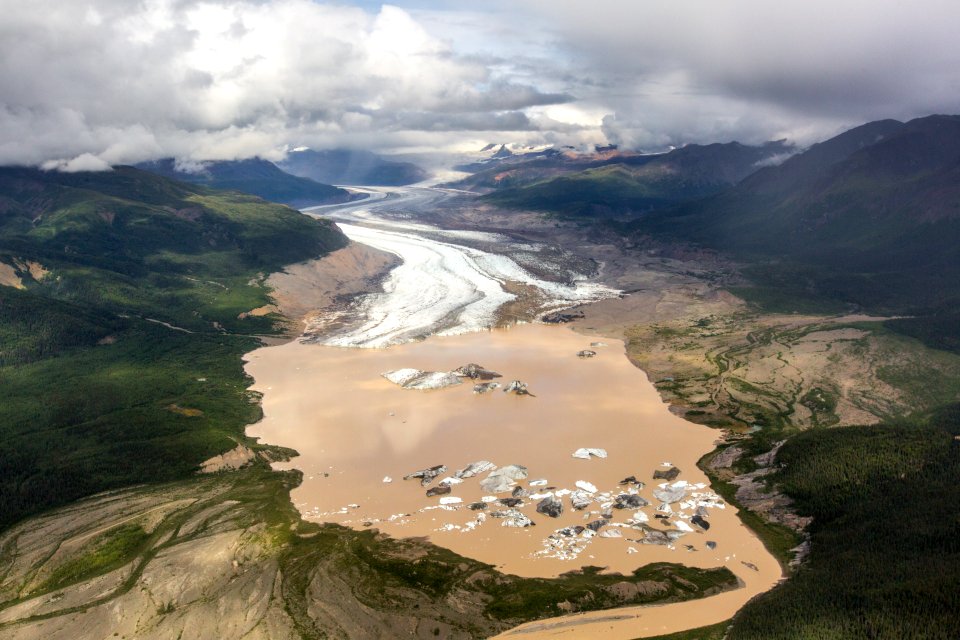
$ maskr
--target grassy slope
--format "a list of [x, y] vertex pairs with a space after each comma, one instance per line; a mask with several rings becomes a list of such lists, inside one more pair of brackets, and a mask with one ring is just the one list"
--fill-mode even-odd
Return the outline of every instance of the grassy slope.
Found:
[[[776, 143], [756, 147], [734, 144], [690, 145], [659, 156], [649, 157], [640, 156], [624, 158], [622, 163], [611, 157], [603, 166], [582, 170], [568, 169], [566, 175], [554, 176], [528, 183], [511, 184], [517, 179], [509, 177], [509, 170], [496, 176], [498, 190], [483, 197], [485, 201], [503, 207], [544, 211], [564, 216], [591, 217], [639, 213], [714, 194], [735, 183], [755, 170], [757, 162], [788, 150], [786, 146]], [[519, 164], [517, 170], [522, 177], [524, 164]], [[475, 180], [473, 176], [463, 182]]]
[[[262, 274], [344, 245], [346, 239], [331, 225], [255, 198], [178, 184], [130, 168], [106, 174], [44, 174], [22, 170], [3, 170], [0, 182], [8, 199], [6, 215], [0, 218], [0, 260], [37, 260], [52, 272], [39, 282], [27, 278], [28, 290], [0, 289], [0, 374], [6, 398], [0, 405], [0, 529], [31, 513], [109, 488], [186, 476], [204, 459], [234, 447], [246, 424], [259, 417], [259, 408], [251, 402], [240, 356], [258, 343], [247, 335], [273, 332], [273, 318], [238, 318], [240, 313], [268, 303], [267, 291], [258, 283]], [[168, 329], [146, 318], [164, 321], [195, 333]], [[191, 417], [178, 409], [196, 409]]]
[[271, 201], [300, 206], [311, 204], [331, 203], [347, 201], [350, 196], [349, 192], [325, 183], [287, 173], [269, 161], [257, 159], [209, 162], [202, 171], [193, 173], [178, 171], [172, 158], [137, 165], [142, 169], [170, 179], [198, 184], [217, 189], [231, 190], [254, 195]]

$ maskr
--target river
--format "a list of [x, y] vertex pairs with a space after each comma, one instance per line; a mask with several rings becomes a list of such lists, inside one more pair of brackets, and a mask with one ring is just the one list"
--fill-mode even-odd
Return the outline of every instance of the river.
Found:
[[[612, 638], [632, 638], [681, 630], [726, 620], [750, 598], [770, 588], [782, 576], [777, 562], [736, 516], [736, 511], [713, 494], [695, 462], [714, 447], [718, 432], [674, 417], [643, 373], [626, 361], [623, 342], [577, 334], [566, 327], [526, 324], [505, 327], [499, 310], [525, 296], [529, 313], [618, 295], [554, 257], [560, 254], [494, 234], [445, 229], [418, 223], [416, 209], [440, 206], [448, 194], [432, 189], [377, 190], [369, 201], [310, 210], [336, 219], [350, 239], [393, 253], [403, 261], [383, 281], [383, 289], [355, 300], [343, 330], [249, 353], [247, 368], [263, 398], [264, 420], [247, 430], [264, 441], [294, 448], [301, 456], [277, 467], [302, 469], [305, 481], [291, 495], [305, 518], [357, 527], [374, 526], [394, 536], [428, 536], [437, 544], [519, 575], [554, 576], [589, 563], [624, 573], [649, 562], [668, 561], [703, 567], [726, 566], [744, 583], [742, 589], [694, 602], [623, 610], [537, 623], [515, 630], [525, 637], [590, 637], [601, 630]], [[406, 368], [445, 372], [471, 361], [528, 384], [533, 396], [517, 396], [498, 390], [478, 396], [469, 384], [428, 391], [403, 389], [381, 377], [384, 372]], [[510, 496], [482, 490], [476, 476], [457, 483], [454, 472], [480, 460], [526, 467], [529, 476], [519, 482], [530, 494], [516, 512], [537, 522], [535, 527], [500, 526], [512, 518], [490, 518], [495, 505], [480, 513], [464, 505]], [[686, 534], [667, 545], [642, 544], [627, 521], [656, 523], [658, 502], [652, 494], [664, 482], [651, 480], [653, 470], [682, 469], [678, 481], [686, 496], [669, 507], [673, 530]], [[651, 503], [647, 507], [618, 511], [599, 535], [565, 536], [556, 532], [597, 520], [620, 493], [635, 493]], [[418, 480], [402, 481], [409, 472], [443, 464], [452, 489], [448, 495], [428, 497]], [[550, 493], [559, 498], [566, 510], [556, 519], [535, 512], [536, 503]], [[586, 488], [591, 505], [581, 511], [570, 508], [570, 491]], [[571, 455], [580, 447], [605, 449], [606, 458], [578, 459]], [[698, 506], [707, 510], [710, 530], [689, 524]], [[631, 474], [645, 482], [644, 488], [619, 483]], [[576, 357], [585, 348], [597, 353], [593, 358]]]

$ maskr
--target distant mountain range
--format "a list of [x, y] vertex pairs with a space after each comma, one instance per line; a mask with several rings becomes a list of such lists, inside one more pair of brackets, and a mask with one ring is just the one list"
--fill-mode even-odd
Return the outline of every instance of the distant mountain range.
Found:
[[[502, 206], [546, 211], [575, 216], [600, 216], [638, 213], [717, 193], [735, 184], [764, 164], [788, 157], [795, 150], [783, 142], [773, 142], [759, 146], [748, 146], [733, 142], [728, 144], [690, 145], [660, 155], [630, 155], [611, 150], [594, 155], [574, 156], [559, 154], [501, 168], [493, 177], [496, 190], [485, 197], [485, 201]], [[488, 170], [480, 181], [474, 180], [475, 189], [492, 176]]]
[[371, 152], [341, 149], [320, 151], [308, 149], [290, 151], [286, 159], [278, 164], [285, 171], [293, 175], [325, 183], [347, 185], [392, 186], [407, 185], [425, 180], [428, 176], [427, 172], [413, 163], [388, 160]]
[[293, 175], [282, 170], [272, 162], [258, 158], [242, 160], [205, 162], [197, 171], [183, 169], [171, 158], [137, 164], [137, 168], [168, 178], [218, 189], [231, 190], [258, 196], [264, 199], [297, 207], [350, 201], [352, 196], [348, 191], [310, 179]]

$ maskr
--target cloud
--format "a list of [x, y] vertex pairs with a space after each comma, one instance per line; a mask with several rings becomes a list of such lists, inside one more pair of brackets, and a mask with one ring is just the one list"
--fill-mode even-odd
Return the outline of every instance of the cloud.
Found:
[[67, 173], [84, 172], [90, 171], [94, 172], [105, 171], [111, 171], [111, 165], [102, 159], [89, 153], [84, 153], [72, 159], [66, 159], [50, 160], [42, 163], [41, 168], [48, 171], [54, 170]]
[[626, 2], [619, 0], [531, 0], [521, 3], [493, 0], [465, 9], [461, 3], [405, 0], [410, 9], [359, 0], [360, 7], [299, 0], [93, 0], [83, 2], [0, 0], [0, 164], [89, 163], [87, 153], [111, 165], [169, 156], [192, 162], [257, 156], [279, 160], [291, 146], [452, 149], [483, 139], [588, 146], [609, 141], [627, 148], [658, 150], [692, 142], [789, 140], [805, 145], [871, 119], [909, 117], [960, 110], [960, 44], [952, 26], [960, 22], [960, 5], [953, 0], [874, 0], [769, 2], [765, 0]]
[[939, 112], [957, 113], [960, 107], [960, 46], [955, 27], [960, 21], [960, 5], [954, 0], [924, 0], [909, 3], [898, 0], [812, 0], [781, 2], [762, 0], [627, 2], [615, 0], [531, 0], [523, 5], [526, 21], [554, 34], [556, 48], [568, 54], [570, 75], [580, 78], [575, 92], [582, 101], [604, 104], [614, 118], [604, 130], [615, 138], [635, 144], [677, 144], [737, 138], [751, 142], [786, 137], [807, 143], [868, 120], [893, 117], [903, 119]]
[[406, 11], [386, 4], [375, 13], [339, 5], [325, 5], [306, 0], [144, 0], [135, 4], [119, 0], [94, 0], [85, 3], [33, 0], [28, 3], [3, 2], [4, 21], [0, 31], [0, 164], [39, 164], [54, 160], [65, 168], [73, 157], [79, 165], [92, 166], [86, 153], [110, 163], [134, 162], [166, 155], [195, 160], [225, 159], [254, 156], [279, 159], [289, 145], [330, 146], [379, 132], [381, 144], [416, 130], [431, 131], [530, 129], [525, 108], [569, 101], [572, 97], [509, 79], [480, 61], [459, 54], [449, 43], [432, 35]]

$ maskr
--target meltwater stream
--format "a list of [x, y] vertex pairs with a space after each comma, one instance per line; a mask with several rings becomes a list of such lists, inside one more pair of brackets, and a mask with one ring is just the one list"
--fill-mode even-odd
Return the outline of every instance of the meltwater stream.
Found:
[[[588, 281], [584, 274], [566, 272], [558, 281], [550, 281], [533, 275], [510, 256], [511, 250], [525, 251], [530, 248], [498, 234], [443, 229], [411, 221], [404, 212], [429, 206], [446, 197], [443, 191], [426, 188], [391, 190], [391, 196], [338, 207], [308, 209], [334, 219], [350, 239], [393, 254], [403, 262], [384, 279], [382, 292], [369, 294], [356, 301], [353, 312], [361, 321], [344, 332], [325, 337], [322, 342], [332, 346], [377, 348], [421, 339], [431, 335], [452, 335], [492, 328], [498, 322], [498, 310], [518, 297], [507, 289], [521, 286], [537, 311], [542, 312], [618, 295], [619, 291]], [[497, 244], [498, 253], [491, 253], [469, 245], [470, 241]], [[391, 216], [379, 215], [379, 211], [390, 212]]]

